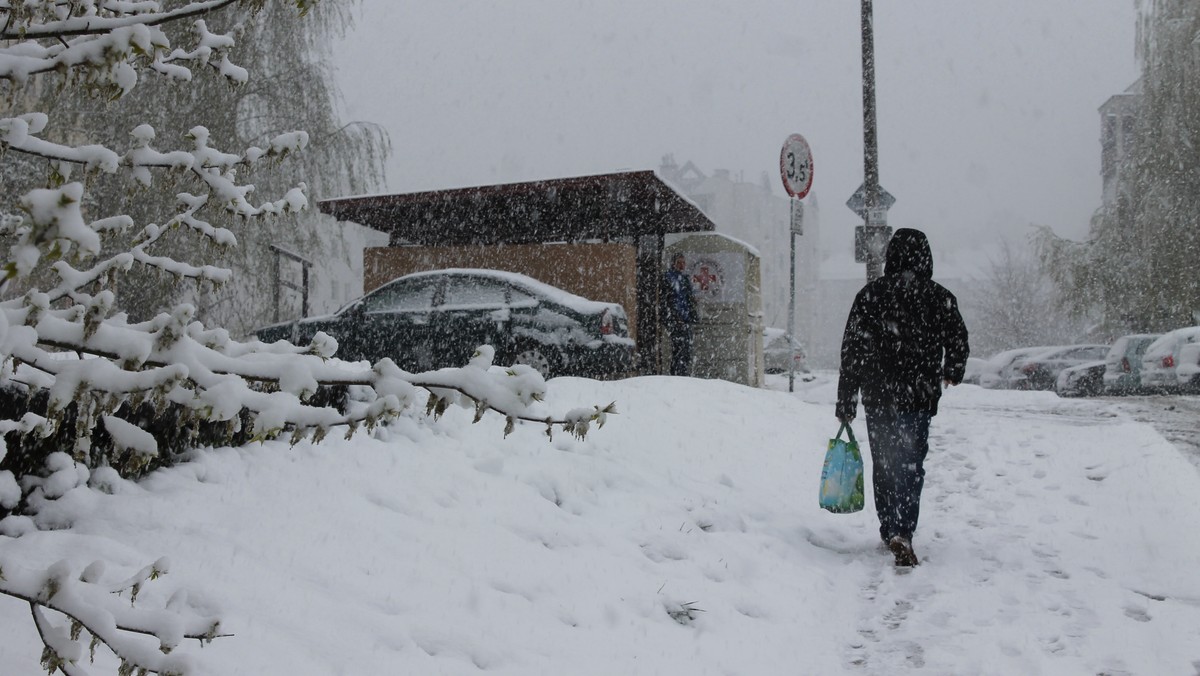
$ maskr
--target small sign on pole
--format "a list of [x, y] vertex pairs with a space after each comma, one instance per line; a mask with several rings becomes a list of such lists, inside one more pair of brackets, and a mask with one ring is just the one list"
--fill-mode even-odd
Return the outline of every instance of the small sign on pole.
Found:
[[[873, 221], [880, 218], [880, 213], [871, 213], [866, 204], [866, 186], [861, 184], [847, 201], [846, 206], [861, 218]], [[886, 219], [886, 212], [895, 204], [896, 198], [880, 186], [878, 194], [879, 202], [875, 207], [883, 211], [882, 219]]]
[[790, 230], [793, 235], [803, 235], [804, 204], [798, 199], [789, 200], [791, 204], [790, 221]]
[[805, 198], [811, 188], [813, 180], [813, 159], [811, 149], [804, 137], [799, 134], [791, 134], [785, 141], [781, 150], [780, 163], [781, 175], [785, 189], [790, 196], [799, 199]]
[[890, 240], [893, 228], [887, 226], [867, 225], [860, 225], [855, 228], [854, 250], [856, 263], [866, 263], [872, 256], [882, 258]]

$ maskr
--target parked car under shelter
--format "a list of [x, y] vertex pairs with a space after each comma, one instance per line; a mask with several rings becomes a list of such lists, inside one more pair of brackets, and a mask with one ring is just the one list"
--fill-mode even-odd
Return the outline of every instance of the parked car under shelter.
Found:
[[338, 359], [375, 361], [389, 357], [401, 368], [413, 372], [465, 365], [480, 344], [493, 345], [496, 365], [527, 364], [548, 377], [566, 375], [609, 378], [628, 374], [634, 367], [634, 341], [629, 337], [627, 314], [619, 304], [589, 300], [518, 273], [479, 269], [448, 269], [410, 274], [391, 281], [329, 315], [278, 324], [255, 331], [259, 341], [270, 342], [282, 339], [297, 343], [308, 342], [319, 330], [338, 340]]

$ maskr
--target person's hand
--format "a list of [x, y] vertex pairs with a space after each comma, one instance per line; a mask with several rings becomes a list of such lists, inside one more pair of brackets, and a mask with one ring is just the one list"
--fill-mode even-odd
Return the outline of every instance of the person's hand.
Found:
[[841, 422], [848, 425], [856, 416], [857, 402], [851, 401], [852, 402], [839, 401], [835, 407], [835, 417]]
[[944, 386], [948, 388], [956, 385], [960, 383], [958, 381], [954, 381], [947, 378], [943, 380]]

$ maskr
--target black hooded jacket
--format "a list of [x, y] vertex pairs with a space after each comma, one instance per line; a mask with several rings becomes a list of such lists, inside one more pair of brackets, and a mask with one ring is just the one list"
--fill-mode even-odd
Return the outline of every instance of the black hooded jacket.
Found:
[[920, 231], [906, 228], [895, 231], [887, 249], [884, 276], [866, 285], [857, 295], [848, 318], [841, 348], [841, 363], [836, 414], [841, 419], [854, 418], [860, 389], [866, 410], [888, 407], [900, 411], [926, 411], [936, 415], [943, 379], [957, 384], [962, 380], [968, 355], [968, 335], [954, 295], [932, 279], [932, 255], [926, 236]]

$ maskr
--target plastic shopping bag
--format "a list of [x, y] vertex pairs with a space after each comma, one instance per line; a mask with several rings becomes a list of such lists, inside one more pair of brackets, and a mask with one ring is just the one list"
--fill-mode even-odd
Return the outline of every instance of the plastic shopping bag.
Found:
[[[864, 474], [862, 458], [852, 430], [848, 424], [842, 424], [836, 437], [829, 440], [822, 473], [819, 499], [821, 508], [834, 513], [853, 513], [863, 509], [865, 500], [864, 493]], [[848, 440], [841, 440], [843, 431], [848, 435]]]

